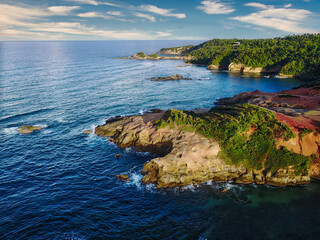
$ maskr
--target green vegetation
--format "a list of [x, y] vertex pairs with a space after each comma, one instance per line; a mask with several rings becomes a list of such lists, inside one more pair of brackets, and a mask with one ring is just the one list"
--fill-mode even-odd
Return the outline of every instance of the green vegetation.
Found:
[[209, 113], [203, 114], [196, 114], [192, 112], [172, 109], [166, 112], [165, 117], [155, 122], [158, 128], [168, 127], [175, 128], [186, 131], [197, 132], [209, 138], [213, 138], [219, 142], [222, 149], [220, 156], [226, 161], [233, 164], [243, 163], [249, 169], [260, 169], [267, 168], [271, 171], [275, 171], [279, 168], [284, 168], [293, 165], [297, 173], [301, 173], [306, 170], [310, 159], [291, 152], [284, 148], [276, 149], [276, 139], [282, 138], [288, 140], [295, 136], [288, 126], [279, 122], [271, 111], [249, 104], [241, 104], [243, 105], [226, 106], [220, 106], [212, 108]]
[[299, 137], [302, 138], [307, 135], [313, 132], [314, 131], [306, 128], [305, 128], [299, 131]]
[[183, 54], [184, 54], [190, 49], [195, 46], [191, 45], [186, 45], [188, 46], [177, 47], [167, 48], [163, 48], [160, 50], [160, 54], [161, 53], [165, 54], [165, 52], [172, 52], [178, 55]]
[[161, 57], [159, 55], [155, 54], [151, 54], [147, 56], [151, 58], [156, 58]]
[[140, 52], [135, 55], [137, 55], [142, 58], [145, 58], [147, 56], [144, 52]]
[[[308, 79], [320, 79], [320, 34], [305, 34], [303, 35], [297, 35], [287, 36], [283, 38], [247, 40], [249, 39], [214, 39], [190, 48], [184, 52], [184, 55], [191, 55], [193, 59], [191, 63], [210, 65], [210, 64], [219, 65], [221, 69], [227, 69], [229, 64], [232, 62], [237, 63], [242, 63], [249, 67], [262, 67], [277, 72], [279, 68], [282, 68], [281, 74], [299, 76]], [[240, 45], [236, 45], [235, 42], [240, 42]]]

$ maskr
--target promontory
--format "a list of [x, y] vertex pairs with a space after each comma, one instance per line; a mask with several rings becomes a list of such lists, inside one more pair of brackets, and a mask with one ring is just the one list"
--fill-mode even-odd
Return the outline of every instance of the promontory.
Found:
[[313, 178], [320, 178], [320, 160], [319, 156], [320, 136], [319, 128], [320, 124], [320, 82], [316, 81], [298, 88], [277, 93], [264, 93], [259, 91], [243, 93], [227, 99], [222, 99], [212, 109], [198, 109], [191, 111], [187, 111], [171, 109], [167, 111], [159, 110], [144, 114], [125, 117], [119, 117], [109, 120], [103, 125], [96, 127], [95, 132], [98, 136], [107, 137], [121, 148], [132, 147], [138, 151], [150, 152], [158, 156], [146, 163], [141, 170], [143, 183], [154, 183], [159, 188], [177, 187], [192, 184], [199, 184], [211, 180], [217, 182], [223, 182], [232, 181], [245, 184], [253, 183], [280, 186], [307, 184]]

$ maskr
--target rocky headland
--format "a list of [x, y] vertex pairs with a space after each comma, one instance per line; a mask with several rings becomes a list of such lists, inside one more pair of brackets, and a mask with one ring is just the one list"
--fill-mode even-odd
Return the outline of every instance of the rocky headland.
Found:
[[95, 132], [98, 136], [107, 137], [121, 148], [132, 147], [138, 151], [150, 152], [159, 156], [144, 164], [142, 171], [142, 183], [154, 183], [159, 188], [183, 186], [190, 184], [198, 184], [211, 180], [217, 182], [223, 182], [232, 181], [245, 184], [253, 183], [281, 186], [305, 184], [309, 183], [311, 178], [320, 178], [320, 164], [319, 155], [320, 137], [318, 133], [320, 124], [319, 104], [320, 96], [320, 83], [277, 93], [249, 92], [237, 95], [231, 98], [220, 99], [217, 106], [210, 109], [198, 109], [193, 111], [171, 110], [166, 111], [158, 110], [146, 114], [126, 117], [119, 117], [109, 120], [104, 125], [96, 127]]

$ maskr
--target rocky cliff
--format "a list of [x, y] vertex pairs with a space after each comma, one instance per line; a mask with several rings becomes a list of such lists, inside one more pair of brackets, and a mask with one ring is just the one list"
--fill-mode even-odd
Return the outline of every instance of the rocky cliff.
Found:
[[270, 68], [266, 69], [268, 68], [256, 67], [257, 68], [246, 66], [245, 64], [239, 63], [233, 63], [232, 61], [228, 67], [228, 71], [233, 72], [257, 74], [264, 73], [277, 73], [281, 71], [281, 67], [280, 65], [274, 66]]
[[267, 184], [277, 186], [304, 184], [310, 182], [310, 176], [315, 177], [319, 176], [318, 157], [319, 137], [314, 138], [316, 133], [309, 133], [302, 137], [291, 132], [287, 126], [277, 120], [273, 114], [267, 110], [251, 105], [237, 105], [233, 107], [214, 108], [209, 111], [192, 112], [175, 110], [161, 111], [128, 117], [121, 117], [107, 121], [105, 125], [99, 126], [94, 130], [98, 136], [109, 137], [110, 141], [114, 142], [120, 147], [132, 147], [139, 151], [151, 152], [159, 156], [144, 165], [142, 171], [144, 183], [154, 183], [160, 188], [182, 186], [190, 184], [198, 184], [210, 180], [218, 182], [234, 181], [238, 183], [247, 183]]

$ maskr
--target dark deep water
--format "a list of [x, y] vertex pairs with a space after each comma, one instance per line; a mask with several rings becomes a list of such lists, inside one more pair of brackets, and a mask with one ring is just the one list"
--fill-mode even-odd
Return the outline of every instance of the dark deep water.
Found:
[[[193, 109], [199, 107], [211, 108], [215, 99], [254, 90], [274, 92], [302, 84], [298, 80], [258, 78], [246, 76], [232, 76], [227, 73], [212, 73], [203, 67], [191, 66], [180, 68], [175, 66], [184, 65], [183, 61], [145, 61], [112, 59], [121, 56], [127, 56], [140, 51], [151, 53], [165, 47], [185, 45], [193, 42], [186, 41], [105, 41], [101, 42], [0, 42], [0, 225], [0, 239], [158, 239], [318, 239], [320, 232], [320, 184], [316, 183], [300, 187], [276, 188], [264, 186], [207, 183], [197, 187], [189, 186], [182, 189], [158, 190], [151, 185], [142, 185], [140, 171], [144, 163], [152, 158], [147, 154], [137, 153], [129, 149], [119, 149], [113, 144], [92, 134], [85, 135], [81, 132], [104, 122], [106, 118], [117, 115], [135, 114], [151, 108], [172, 108]], [[191, 81], [153, 82], [145, 78], [172, 75], [178, 74], [195, 79]], [[15, 130], [23, 124], [45, 126], [44, 130], [28, 135], [21, 135]], [[114, 175], [127, 172], [133, 180], [129, 183], [116, 181]], [[231, 187], [230, 193], [220, 196], [218, 188]], [[113, 157], [120, 151], [121, 159]]]

